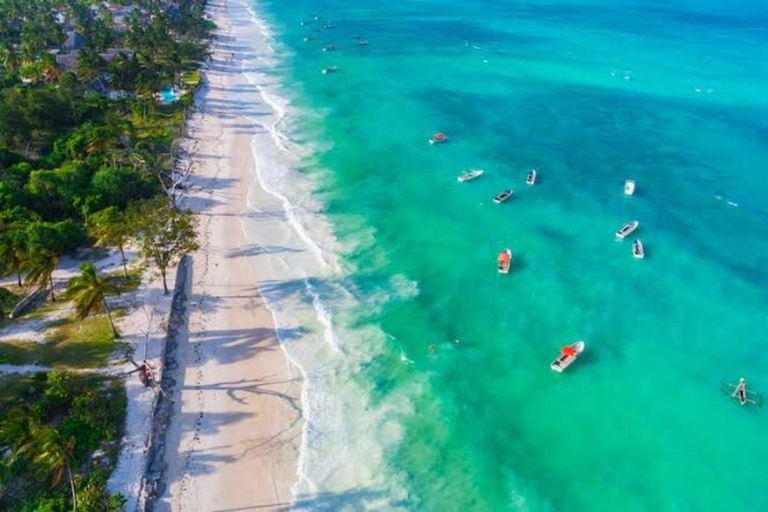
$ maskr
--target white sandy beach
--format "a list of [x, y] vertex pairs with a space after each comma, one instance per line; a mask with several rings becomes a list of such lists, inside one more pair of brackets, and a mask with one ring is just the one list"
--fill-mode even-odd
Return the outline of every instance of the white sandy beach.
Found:
[[[290, 506], [293, 496], [291, 490], [297, 479], [297, 461], [301, 443], [300, 372], [291, 366], [277, 340], [273, 318], [260, 296], [257, 283], [263, 279], [263, 255], [260, 246], [247, 239], [242, 222], [252, 214], [253, 201], [263, 208], [281, 208], [277, 201], [257, 186], [251, 146], [257, 127], [243, 115], [256, 109], [269, 110], [238, 70], [239, 63], [230, 22], [224, 17], [225, 1], [210, 5], [219, 30], [212, 59], [204, 73], [205, 83], [198, 97], [197, 112], [189, 121], [190, 137], [197, 142], [192, 157], [196, 163], [183, 206], [199, 213], [201, 249], [194, 255], [187, 341], [180, 344], [177, 359], [183, 371], [183, 383], [177, 383], [173, 418], [167, 434], [164, 484], [168, 487], [157, 505], [158, 510], [226, 510], [272, 509]], [[285, 220], [266, 219], [263, 230], [285, 229]]]

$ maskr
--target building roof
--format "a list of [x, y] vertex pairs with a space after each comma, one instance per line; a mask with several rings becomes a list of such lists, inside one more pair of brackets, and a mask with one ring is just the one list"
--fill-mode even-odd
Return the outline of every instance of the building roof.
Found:
[[82, 35], [76, 31], [67, 31], [67, 38], [64, 44], [64, 48], [70, 50], [79, 50], [85, 45], [86, 41]]

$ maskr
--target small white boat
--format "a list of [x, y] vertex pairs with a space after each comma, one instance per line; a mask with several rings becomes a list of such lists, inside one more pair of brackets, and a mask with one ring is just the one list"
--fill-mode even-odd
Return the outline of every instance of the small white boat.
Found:
[[637, 229], [639, 225], [639, 221], [631, 221], [625, 225], [616, 232], [616, 238], [623, 239]]
[[498, 272], [502, 274], [508, 274], [511, 266], [512, 258], [512, 253], [510, 249], [506, 248], [499, 254], [498, 259]]
[[550, 365], [552, 370], [561, 373], [573, 363], [581, 354], [585, 350], [585, 345], [584, 341], [579, 341], [562, 347], [561, 351], [557, 358]]
[[335, 51], [335, 49], [334, 45], [330, 44], [328, 45], [326, 45], [323, 49], [324, 52], [330, 52]]
[[528, 174], [526, 179], [526, 183], [529, 185], [534, 185], [536, 181], [537, 177], [537, 172], [535, 169], [531, 169]]
[[364, 39], [360, 39], [359, 41], [358, 39], [357, 45], [362, 46], [368, 46], [369, 44], [369, 42], [368, 41]]
[[329, 74], [334, 73], [339, 70], [338, 69], [337, 66], [330, 66], [323, 68], [321, 71], [322, 74]]
[[323, 29], [329, 30], [327, 29], [333, 29], [334, 27], [333, 23], [329, 22], [323, 26]]
[[457, 179], [458, 182], [464, 182], [472, 180], [477, 178], [484, 174], [484, 170], [469, 170], [469, 171], [462, 173]]
[[314, 41], [316, 38], [313, 36], [306, 36], [308, 37], [304, 37], [304, 41], [307, 42]]
[[440, 132], [441, 133], [437, 133], [430, 138], [429, 141], [430, 144], [438, 144], [442, 143], [447, 142], [448, 138], [447, 137], [444, 133]]
[[639, 259], [643, 259], [644, 257], [644, 248], [642, 243], [641, 240], [637, 239], [633, 242], [633, 254], [635, 258]]
[[494, 197], [493, 201], [498, 204], [503, 202], [510, 198], [513, 194], [513, 190], [511, 189], [507, 189], [509, 190], [505, 190], [498, 194]]
[[634, 180], [630, 179], [629, 179], [625, 181], [624, 190], [625, 195], [633, 195], [635, 191], [636, 184]]

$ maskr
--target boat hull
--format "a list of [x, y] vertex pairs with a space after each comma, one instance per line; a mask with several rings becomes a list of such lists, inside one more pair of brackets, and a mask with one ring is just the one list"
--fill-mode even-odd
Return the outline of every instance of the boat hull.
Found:
[[562, 353], [551, 363], [550, 368], [554, 371], [561, 373], [571, 365], [578, 359], [585, 348], [585, 343], [582, 341], [578, 341], [569, 345], [575, 351], [575, 355], [571, 355]]
[[644, 252], [644, 248], [641, 242], [638, 239], [633, 245], [633, 256], [637, 259], [643, 259], [645, 255]]
[[619, 239], [623, 239], [634, 232], [639, 226], [639, 222], [634, 221], [619, 229], [616, 233], [616, 237]]
[[498, 262], [498, 272], [501, 274], [508, 274], [510, 270], [512, 261], [512, 253], [510, 249], [506, 249], [499, 255]]

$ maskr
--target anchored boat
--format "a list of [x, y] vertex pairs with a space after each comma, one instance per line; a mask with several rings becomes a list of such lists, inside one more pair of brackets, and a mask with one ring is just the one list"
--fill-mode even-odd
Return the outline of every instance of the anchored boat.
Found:
[[464, 182], [472, 180], [477, 178], [484, 174], [484, 170], [469, 170], [469, 171], [462, 173], [457, 179], [458, 182]]
[[727, 394], [734, 398], [743, 406], [749, 404], [758, 406], [762, 406], [762, 396], [760, 393], [746, 389], [746, 383], [744, 378], [740, 378], [738, 384], [734, 384], [725, 382], [721, 383], [721, 389], [724, 394]]
[[499, 254], [498, 259], [498, 272], [502, 274], [508, 274], [511, 266], [512, 258], [512, 253], [510, 249], [506, 248]]
[[437, 133], [430, 138], [429, 141], [430, 144], [438, 144], [446, 142], [448, 140], [446, 135], [444, 133], [440, 132], [441, 133]]
[[531, 169], [528, 174], [526, 179], [526, 183], [529, 185], [534, 185], [536, 181], [537, 177], [537, 172], [535, 169]]
[[576, 342], [562, 347], [561, 351], [557, 358], [551, 363], [551, 369], [557, 372], [561, 373], [573, 363], [581, 354], [585, 350], [585, 345], [584, 341], [578, 341]]
[[321, 70], [322, 74], [329, 74], [334, 73], [338, 70], [337, 66], [330, 66], [326, 67]]
[[636, 184], [634, 180], [630, 179], [629, 179], [625, 181], [624, 191], [625, 195], [633, 195], [635, 191]]
[[635, 258], [639, 259], [643, 259], [644, 257], [644, 248], [642, 242], [638, 239], [633, 242], [633, 254]]
[[631, 221], [625, 225], [616, 232], [616, 238], [623, 239], [637, 229], [639, 225], [639, 221]]
[[510, 198], [513, 194], [512, 188], [507, 190], [505, 190], [498, 194], [494, 197], [493, 201], [498, 204], [503, 202]]
[[330, 52], [335, 51], [335, 46], [331, 44], [327, 45], [323, 48], [324, 53], [325, 52]]

